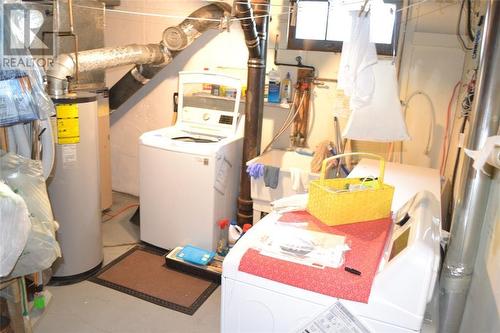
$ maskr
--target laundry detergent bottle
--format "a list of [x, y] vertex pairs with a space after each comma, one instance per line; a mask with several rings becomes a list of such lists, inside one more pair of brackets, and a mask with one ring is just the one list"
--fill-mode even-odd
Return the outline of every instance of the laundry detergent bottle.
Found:
[[290, 72], [288, 72], [285, 79], [281, 82], [281, 103], [285, 104], [286, 103], [290, 103], [292, 98], [292, 85]]
[[274, 69], [272, 69], [269, 73], [269, 79], [268, 98], [268, 102], [271, 103], [280, 103], [280, 77], [278, 71]]

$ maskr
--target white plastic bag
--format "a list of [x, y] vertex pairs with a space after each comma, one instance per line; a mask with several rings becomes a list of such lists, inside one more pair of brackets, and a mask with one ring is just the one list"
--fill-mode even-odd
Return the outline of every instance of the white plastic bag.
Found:
[[0, 278], [9, 275], [22, 252], [26, 244], [31, 227], [28, 209], [25, 202], [22, 197], [12, 191], [9, 186], [0, 181]]
[[375, 77], [375, 89], [373, 95], [366, 105], [354, 109], [351, 103], [352, 112], [348, 122], [343, 133], [343, 137], [353, 140], [357, 140], [379, 142], [388, 142], [409, 140], [398, 94], [398, 86], [395, 66], [389, 61], [380, 61], [372, 66]]
[[26, 244], [14, 268], [9, 277], [15, 277], [33, 273], [49, 268], [56, 259], [61, 256], [61, 251], [55, 235], [58, 225], [53, 219], [52, 211], [46, 188], [45, 181], [42, 174], [42, 169], [41, 162], [28, 159], [21, 156], [10, 153], [3, 154], [0, 151], [0, 177], [12, 190], [20, 195], [24, 200], [28, 209], [31, 226]]

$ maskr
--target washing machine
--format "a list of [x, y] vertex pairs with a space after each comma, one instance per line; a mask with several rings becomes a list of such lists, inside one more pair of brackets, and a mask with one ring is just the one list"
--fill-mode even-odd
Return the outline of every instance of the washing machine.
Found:
[[[221, 332], [226, 333], [250, 332], [254, 333], [317, 332], [363, 332], [400, 333], [421, 332], [426, 310], [435, 323], [425, 324], [431, 328], [436, 325], [436, 303], [430, 301], [436, 299], [436, 284], [440, 260], [440, 184], [437, 170], [388, 163], [386, 167], [385, 182], [396, 186], [392, 209], [410, 217], [403, 226], [394, 226], [392, 236], [388, 238], [385, 250], [372, 286], [368, 302], [364, 303], [329, 296], [274, 281], [240, 271], [239, 265], [248, 248], [258, 248], [259, 240], [270, 232], [280, 216], [276, 211], [270, 213], [247, 232], [230, 251], [223, 262], [221, 316]], [[359, 177], [378, 173], [378, 162], [373, 160], [364, 160], [351, 172], [350, 177]], [[279, 265], [274, 268], [279, 273]]]
[[139, 144], [140, 200], [140, 239], [145, 242], [166, 249], [170, 249], [189, 244], [209, 250], [215, 250], [221, 233], [217, 225], [217, 220], [235, 218], [241, 166], [243, 138], [243, 122], [239, 114], [241, 83], [239, 79], [219, 73], [201, 72], [179, 72], [179, 92], [177, 121], [175, 125], [145, 133], [140, 137]]

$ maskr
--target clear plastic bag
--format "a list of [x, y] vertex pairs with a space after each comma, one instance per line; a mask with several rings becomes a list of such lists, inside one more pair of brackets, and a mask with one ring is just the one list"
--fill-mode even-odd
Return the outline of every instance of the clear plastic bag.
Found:
[[311, 230], [304, 223], [276, 222], [270, 230], [260, 237], [256, 249], [263, 255], [321, 269], [327, 267], [338, 268], [344, 263], [344, 253], [350, 249], [345, 242], [345, 237], [343, 236]]
[[58, 243], [55, 237], [55, 232], [58, 226], [53, 218], [52, 211], [46, 188], [45, 181], [42, 174], [41, 162], [28, 159], [21, 156], [10, 153], [4, 153], [0, 152], [0, 177], [12, 190], [23, 198], [30, 214], [31, 227], [25, 247], [9, 277], [20, 276], [43, 270], [51, 266], [56, 259], [61, 256], [61, 251]]
[[22, 71], [14, 70], [10, 71], [2, 70], [0, 73], [0, 126], [8, 126], [16, 124], [30, 122], [39, 119], [36, 105], [35, 105], [32, 85], [29, 76]]
[[[53, 166], [54, 158], [54, 145], [50, 117], [55, 114], [55, 108], [53, 102], [46, 92], [44, 79], [45, 75], [43, 68], [38, 65], [39, 58], [33, 57], [27, 47], [4, 49], [0, 66], [0, 126], [9, 126], [9, 151], [31, 158], [32, 137], [26, 128], [32, 127], [38, 129], [39, 137], [41, 144], [41, 157], [43, 165], [45, 180], [49, 176]], [[19, 32], [25, 31], [24, 21], [26, 13], [33, 12], [20, 10], [24, 5], [19, 1], [7, 1], [15, 4], [17, 10], [11, 11], [9, 15], [3, 15], [0, 8], [0, 36], [9, 36], [11, 45], [26, 45], [24, 39], [27, 35]], [[40, 120], [39, 124], [31, 122], [36, 119]]]
[[[10, 61], [7, 59], [0, 64], [0, 81], [11, 81], [4, 84], [12, 87], [17, 85], [13, 80], [23, 77], [21, 84], [26, 83], [28, 79], [31, 90], [30, 96], [22, 96], [28, 98], [22, 103], [30, 104], [31, 102], [39, 119], [43, 120], [55, 114], [55, 108], [49, 96], [45, 91], [44, 70], [38, 65], [36, 60], [27, 48], [11, 49], [9, 57], [18, 61]], [[23, 11], [17, 10], [10, 16], [10, 20], [3, 22], [3, 36], [9, 36], [11, 39], [11, 44], [18, 45], [25, 45], [25, 40], [19, 40], [20, 34], [10, 32], [13, 27], [20, 31], [24, 31], [24, 15]], [[16, 15], [16, 13], [23, 16], [21, 20]], [[1, 113], [1, 99], [0, 100], [0, 115]], [[3, 95], [0, 90], [0, 98]], [[18, 5], [23, 6], [20, 2]], [[24, 38], [24, 34], [20, 35]]]

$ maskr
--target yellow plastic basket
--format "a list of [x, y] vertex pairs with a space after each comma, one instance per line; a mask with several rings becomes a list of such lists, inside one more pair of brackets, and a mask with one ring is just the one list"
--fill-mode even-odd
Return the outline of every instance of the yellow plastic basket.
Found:
[[[307, 209], [310, 213], [325, 224], [330, 226], [354, 223], [383, 218], [390, 216], [392, 202], [394, 191], [394, 187], [383, 183], [384, 172], [385, 168], [385, 161], [381, 156], [369, 153], [347, 153], [334, 156], [324, 160], [322, 164], [320, 179], [311, 181], [309, 187], [309, 195]], [[377, 180], [367, 181], [361, 178], [348, 178], [326, 179], [326, 174], [328, 166], [333, 160], [354, 155], [361, 155], [373, 157], [380, 160], [379, 169], [379, 174]], [[353, 191], [345, 190], [345, 188], [352, 184], [360, 184], [367, 185], [368, 189], [357, 190]]]

